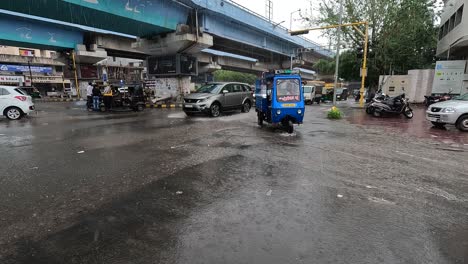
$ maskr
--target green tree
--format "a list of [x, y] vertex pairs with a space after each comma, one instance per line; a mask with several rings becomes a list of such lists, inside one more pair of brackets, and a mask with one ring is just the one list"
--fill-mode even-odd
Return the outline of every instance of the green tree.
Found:
[[334, 61], [322, 59], [320, 59], [315, 63], [314, 68], [319, 74], [324, 75], [330, 75], [334, 74], [335, 70], [335, 65], [336, 65]]
[[[431, 68], [433, 61], [437, 39], [436, 40], [435, 14], [433, 6], [435, 2], [426, 0], [369, 0], [365, 1], [359, 0], [343, 0], [344, 8], [343, 23], [369, 21], [369, 37], [368, 84], [375, 87], [378, 83], [379, 75], [392, 73], [399, 74], [406, 74], [409, 69]], [[359, 74], [359, 68], [362, 64], [362, 59], [355, 57], [353, 61], [352, 55], [358, 47], [363, 48], [363, 39], [357, 31], [351, 27], [343, 27], [343, 34], [344, 44], [348, 50], [343, 53], [344, 58], [340, 60], [344, 65], [340, 67], [340, 77], [347, 79], [355, 79]], [[314, 21], [321, 25], [338, 24], [339, 0], [322, 0], [320, 7], [320, 17]], [[336, 39], [336, 28], [323, 32], [332, 40]], [[359, 27], [362, 32], [365, 28]], [[353, 74], [348, 71], [357, 72]]]
[[357, 58], [357, 54], [356, 52], [351, 50], [348, 50], [341, 53], [340, 57], [339, 72], [340, 78], [342, 78], [346, 80], [347, 81], [359, 81], [361, 80], [360, 73], [361, 64], [360, 59]]
[[255, 75], [251, 74], [232, 71], [224, 70], [218, 70], [214, 72], [214, 80], [218, 82], [240, 82], [250, 84], [254, 84], [257, 78]]

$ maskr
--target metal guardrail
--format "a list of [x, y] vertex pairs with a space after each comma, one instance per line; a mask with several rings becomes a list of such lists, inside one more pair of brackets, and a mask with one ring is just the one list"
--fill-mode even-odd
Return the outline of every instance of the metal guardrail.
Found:
[[[278, 25], [272, 21], [269, 20], [264, 16], [244, 6], [243, 6], [232, 0], [224, 0], [224, 1], [229, 3], [259, 18], [266, 22], [270, 23], [271, 25], [282, 29], [289, 33], [289, 29], [281, 25]], [[294, 36], [304, 40], [310, 42], [315, 45], [322, 51], [324, 51], [328, 53], [333, 53], [332, 51], [327, 49], [321, 48], [322, 45], [314, 41], [309, 39], [302, 36]]]

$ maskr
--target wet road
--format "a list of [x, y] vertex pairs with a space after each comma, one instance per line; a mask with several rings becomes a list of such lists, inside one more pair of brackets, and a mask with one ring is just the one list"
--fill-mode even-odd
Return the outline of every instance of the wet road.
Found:
[[215, 119], [203, 117], [187, 118], [178, 110], [151, 110], [140, 114], [126, 113], [107, 115], [86, 112], [75, 103], [38, 105], [39, 115], [16, 122], [0, 119], [1, 168], [0, 185], [0, 263], [268, 263], [468, 263], [468, 136], [450, 128], [446, 131], [434, 131], [417, 115], [413, 121], [391, 118], [385, 121], [370, 119], [358, 109], [346, 108], [346, 120], [330, 121], [324, 118], [327, 107], [314, 105], [307, 108], [305, 124], [291, 137], [275, 127], [257, 128], [254, 111], [248, 114], [234, 113]]

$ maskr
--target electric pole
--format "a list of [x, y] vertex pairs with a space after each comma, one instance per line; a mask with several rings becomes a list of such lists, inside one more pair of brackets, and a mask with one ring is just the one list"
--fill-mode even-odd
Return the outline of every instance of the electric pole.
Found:
[[336, 106], [336, 96], [337, 88], [339, 77], [339, 65], [340, 55], [341, 35], [342, 18], [343, 14], [343, 0], [340, 0], [339, 22], [339, 25], [337, 29], [337, 38], [336, 57], [336, 61], [335, 76], [335, 80], [333, 92], [333, 105]]

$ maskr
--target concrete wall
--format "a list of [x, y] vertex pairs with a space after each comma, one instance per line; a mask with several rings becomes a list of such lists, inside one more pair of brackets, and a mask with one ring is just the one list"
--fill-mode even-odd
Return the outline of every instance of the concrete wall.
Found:
[[435, 70], [410, 70], [407, 75], [395, 75], [391, 76], [387, 75], [379, 77], [379, 83], [383, 92], [390, 96], [396, 96], [405, 93], [406, 97], [413, 103], [424, 103], [424, 96], [430, 95], [432, 91], [432, 87], [434, 75]]
[[191, 82], [191, 77], [175, 77], [173, 78], [160, 78], [152, 79], [152, 84], [148, 85], [148, 87], [154, 90], [156, 98], [171, 98], [174, 100], [181, 94], [189, 94], [191, 90], [194, 90], [195, 84]]

